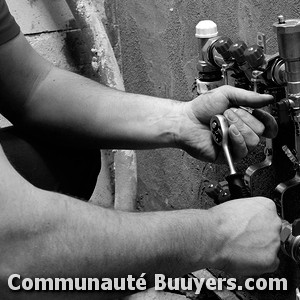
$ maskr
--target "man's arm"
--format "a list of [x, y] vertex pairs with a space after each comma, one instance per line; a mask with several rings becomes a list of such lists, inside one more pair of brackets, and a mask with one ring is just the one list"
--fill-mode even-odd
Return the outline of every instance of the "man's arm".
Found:
[[[21, 33], [15, 38], [0, 47], [0, 79], [1, 111], [13, 123], [33, 134], [41, 136], [46, 133], [48, 138], [69, 142], [73, 141], [77, 145], [92, 145], [104, 148], [142, 149], [162, 147], [179, 147], [185, 149], [198, 158], [210, 160], [214, 160], [216, 155], [213, 150], [212, 141], [207, 131], [208, 127], [207, 117], [200, 115], [203, 110], [208, 114], [222, 113], [233, 105], [246, 105], [257, 107], [265, 105], [272, 100], [271, 96], [257, 94], [228, 87], [211, 94], [201, 96], [191, 102], [181, 102], [142, 95], [130, 94], [112, 89], [73, 73], [56, 68], [37, 54], [28, 43]], [[259, 120], [248, 114], [241, 115], [235, 114], [239, 120], [236, 124], [237, 134], [230, 130], [232, 141], [236, 143], [235, 151], [244, 155], [247, 151], [249, 136], [255, 136], [256, 145], [267, 121], [271, 121], [273, 131], [275, 123], [269, 115], [263, 120]], [[213, 111], [208, 107], [207, 102], [211, 102], [214, 106]], [[207, 153], [202, 153], [202, 147], [212, 156], [210, 158]], [[234, 97], [240, 99], [241, 103], [235, 101]], [[245, 123], [248, 129], [244, 131]]]
[[0, 62], [1, 66], [0, 77], [1, 109], [4, 115], [15, 124], [21, 127], [33, 128], [35, 132], [46, 132], [56, 139], [78, 140], [106, 148], [152, 148], [162, 146], [175, 146], [173, 134], [178, 126], [179, 118], [177, 108], [181, 103], [175, 101], [140, 95], [131, 94], [109, 88], [74, 73], [57, 68], [39, 56], [29, 44], [22, 34], [0, 47]]
[[[277, 253], [279, 245], [279, 232], [281, 225], [272, 201], [262, 198], [237, 200], [224, 204], [210, 210], [187, 210], [167, 212], [137, 213], [129, 213], [105, 209], [62, 195], [37, 189], [24, 180], [10, 165], [1, 149], [0, 156], [0, 195], [1, 199], [0, 222], [0, 243], [1, 247], [0, 266], [0, 292], [6, 300], [10, 294], [13, 299], [27, 299], [28, 293], [8, 292], [7, 278], [12, 274], [20, 274], [22, 278], [56, 278], [86, 278], [90, 277], [103, 278], [126, 277], [130, 274], [136, 278], [145, 272], [149, 288], [153, 282], [153, 275], [162, 273], [168, 276], [177, 276], [206, 267], [218, 268], [236, 274], [258, 274], [275, 270], [278, 264]], [[43, 294], [30, 292], [31, 299], [54, 298], [49, 292]], [[91, 294], [79, 294], [79, 299], [94, 299], [99, 299], [99, 293]], [[68, 299], [66, 294], [56, 293], [57, 298]], [[76, 294], [70, 292], [69, 297], [76, 300]], [[117, 296], [111, 293], [105, 293], [103, 297]], [[21, 284], [17, 279], [14, 284]]]

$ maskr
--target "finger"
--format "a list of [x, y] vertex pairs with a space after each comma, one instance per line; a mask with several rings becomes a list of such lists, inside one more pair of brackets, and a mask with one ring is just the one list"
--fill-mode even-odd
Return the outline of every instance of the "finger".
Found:
[[266, 94], [261, 94], [250, 91], [244, 90], [245, 89], [235, 88], [227, 85], [219, 88], [220, 91], [228, 98], [231, 105], [234, 106], [246, 106], [255, 108], [259, 108], [267, 105], [271, 103], [273, 103], [274, 99], [272, 95]]
[[259, 120], [264, 124], [265, 128], [265, 129], [262, 135], [265, 137], [270, 138], [275, 138], [278, 133], [278, 125], [274, 117], [265, 111], [260, 109], [256, 109], [254, 110], [253, 110], [252, 114], [255, 118]]
[[251, 150], [255, 147], [256, 147], [260, 140], [257, 134], [246, 124], [241, 120], [237, 114], [235, 114], [233, 110], [229, 109], [224, 112], [224, 115], [228, 121], [229, 125], [234, 125], [243, 137], [247, 146], [249, 150]]
[[234, 159], [235, 160], [239, 160], [247, 156], [248, 152], [248, 149], [243, 136], [242, 135], [238, 130], [234, 124], [231, 124], [229, 128], [229, 136], [231, 143], [232, 154]]
[[265, 130], [265, 127], [263, 123], [252, 115], [252, 114], [243, 109], [233, 108], [231, 110], [250, 128], [259, 136], [262, 136]]

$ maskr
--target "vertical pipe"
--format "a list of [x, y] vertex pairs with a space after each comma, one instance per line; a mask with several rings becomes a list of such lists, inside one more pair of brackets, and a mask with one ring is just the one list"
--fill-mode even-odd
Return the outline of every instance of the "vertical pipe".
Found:
[[[114, 53], [102, 22], [95, 6], [91, 0], [66, 0], [75, 18], [78, 25], [81, 29], [83, 38], [88, 48], [92, 55], [91, 59], [93, 68], [102, 83], [110, 87], [125, 91], [123, 80]], [[114, 151], [115, 183], [115, 191], [114, 208], [119, 210], [134, 211], [136, 206], [137, 179], [136, 154], [134, 151], [122, 150]]]

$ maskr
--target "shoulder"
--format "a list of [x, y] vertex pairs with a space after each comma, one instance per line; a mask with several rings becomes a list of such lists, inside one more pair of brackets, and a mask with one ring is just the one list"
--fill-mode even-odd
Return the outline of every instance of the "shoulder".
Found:
[[7, 42], [15, 37], [20, 33], [20, 29], [18, 25], [12, 15], [10, 14], [9, 9], [5, 0], [0, 0], [0, 45], [1, 45]]

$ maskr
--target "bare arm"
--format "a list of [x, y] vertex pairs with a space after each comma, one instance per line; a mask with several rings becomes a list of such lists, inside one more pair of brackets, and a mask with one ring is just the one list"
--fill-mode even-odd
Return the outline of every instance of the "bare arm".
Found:
[[[195, 157], [207, 160], [214, 160], [217, 154], [212, 143], [208, 128], [209, 119], [213, 114], [222, 113], [232, 106], [241, 105], [260, 107], [272, 101], [272, 97], [253, 93], [242, 90], [226, 87], [209, 94], [198, 97], [194, 101], [184, 102], [122, 92], [109, 88], [78, 75], [56, 68], [37, 54], [28, 43], [21, 33], [19, 36], [0, 47], [0, 93], [1, 99], [0, 108], [2, 113], [13, 123], [33, 134], [41, 137], [46, 134], [47, 138], [69, 143], [73, 141], [77, 145], [90, 145], [103, 148], [144, 149], [162, 147], [179, 147], [186, 150]], [[231, 130], [231, 138], [235, 145], [236, 153], [245, 156], [247, 149], [256, 145], [264, 131], [266, 123], [270, 123], [266, 134], [276, 131], [276, 124], [272, 117], [266, 114], [260, 121], [249, 114], [236, 114], [240, 122], [235, 122], [236, 134]]]
[[[19, 274], [23, 277], [66, 278], [85, 278], [89, 277], [104, 278], [125, 277], [130, 274], [137, 278], [144, 272], [147, 276], [150, 288], [154, 273], [161, 273], [171, 276], [178, 276], [185, 273], [214, 263], [216, 258], [211, 251], [218, 243], [208, 229], [213, 222], [209, 212], [192, 210], [188, 211], [145, 213], [127, 213], [105, 209], [62, 195], [36, 189], [17, 174], [9, 164], [1, 149], [0, 156], [1, 171], [0, 190], [1, 205], [0, 216], [0, 243], [1, 247], [0, 266], [0, 294], [6, 299], [6, 293], [10, 294], [7, 285], [7, 279], [12, 274]], [[26, 298], [26, 293], [14, 292], [11, 298], [18, 299]], [[78, 299], [93, 299], [91, 295], [81, 294]], [[68, 299], [65, 294], [55, 293], [56, 298]], [[53, 299], [53, 295], [44, 292], [43, 297]], [[41, 294], [37, 292], [36, 299], [42, 299]], [[74, 293], [69, 293], [70, 299], [74, 299]], [[29, 296], [33, 299], [35, 294], [31, 292]], [[100, 298], [98, 292], [95, 296], [95, 300]], [[113, 296], [112, 292], [104, 296]]]
[[181, 103], [175, 101], [142, 95], [131, 94], [115, 90], [73, 73], [55, 67], [37, 54], [28, 43], [22, 34], [0, 48], [0, 63], [2, 67], [0, 73], [0, 79], [2, 84], [0, 90], [2, 102], [1, 107], [3, 113], [15, 124], [23, 128], [33, 129], [35, 133], [44, 133], [51, 134], [54, 138], [69, 141], [73, 139], [83, 141], [91, 145], [100, 145], [104, 148], [147, 148], [175, 146], [174, 137], [178, 127], [179, 119], [178, 109]]
[[[14, 299], [28, 299], [28, 292], [12, 292], [8, 290], [7, 279], [12, 274], [20, 274], [22, 278], [56, 278], [104, 278], [125, 277], [132, 275], [137, 278], [143, 273], [147, 274], [149, 288], [153, 282], [153, 275], [162, 273], [168, 276], [179, 276], [195, 270], [207, 267], [213, 267], [237, 274], [258, 274], [276, 269], [278, 264], [277, 253], [279, 245], [279, 232], [281, 225], [272, 201], [262, 198], [234, 201], [207, 211], [199, 210], [187, 210], [167, 212], [137, 213], [129, 213], [105, 209], [62, 195], [37, 189], [24, 180], [10, 165], [1, 148], [0, 157], [1, 172], [0, 177], [0, 244], [1, 248], [0, 265], [0, 292], [6, 300], [9, 295]], [[51, 293], [30, 293], [31, 299], [54, 299]], [[76, 299], [76, 294], [55, 293], [55, 299]], [[79, 299], [99, 299], [99, 294], [83, 294], [78, 295]], [[106, 292], [103, 297], [117, 296]], [[269, 228], [265, 232], [261, 228]]]

